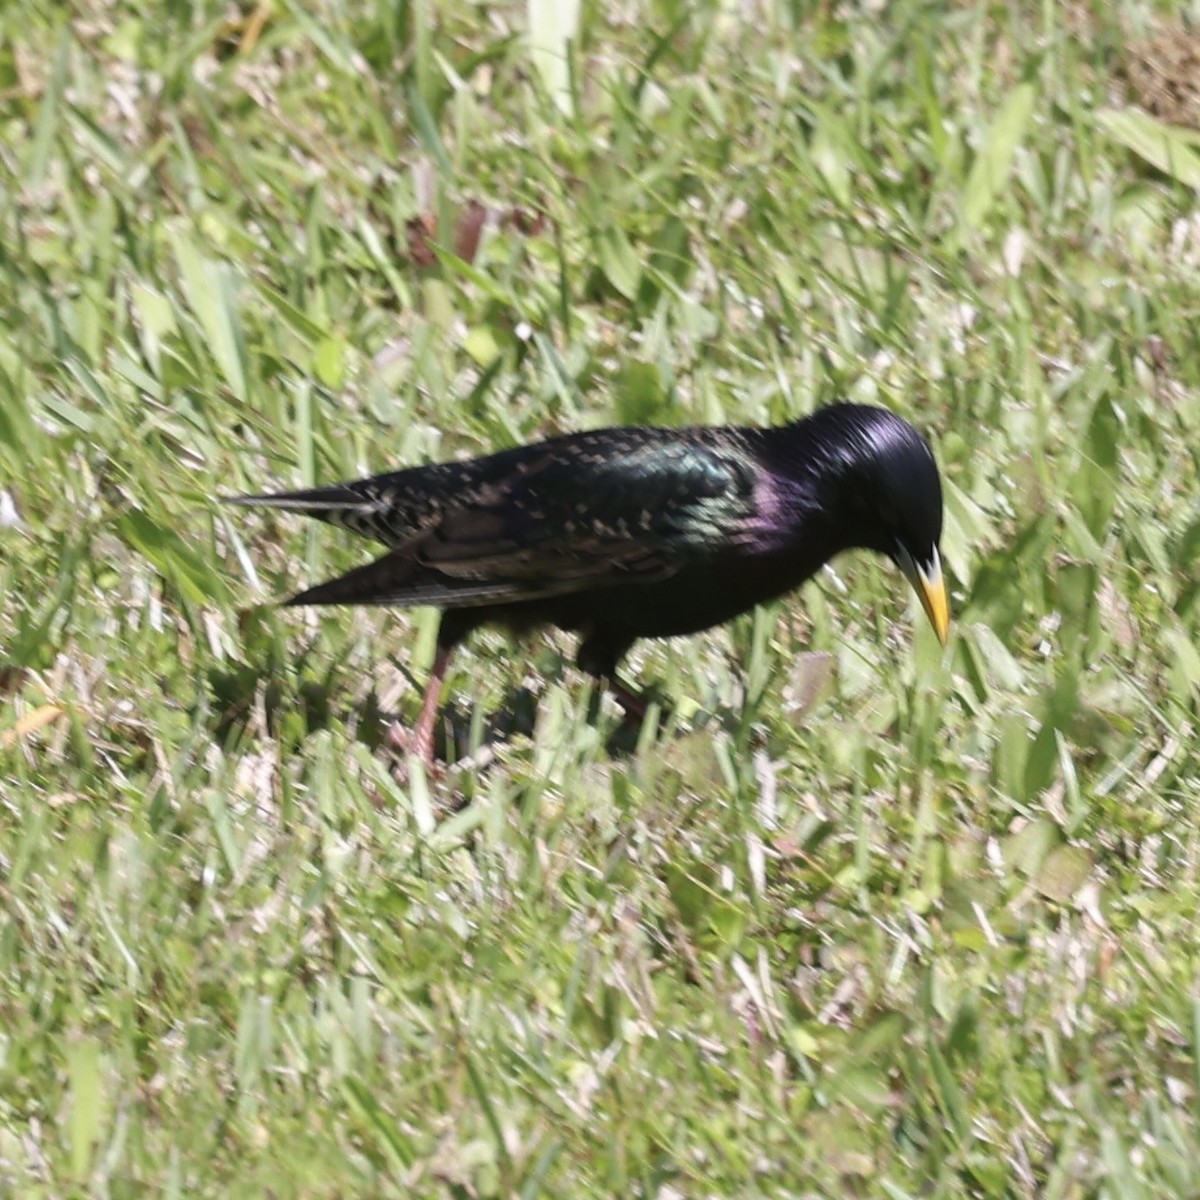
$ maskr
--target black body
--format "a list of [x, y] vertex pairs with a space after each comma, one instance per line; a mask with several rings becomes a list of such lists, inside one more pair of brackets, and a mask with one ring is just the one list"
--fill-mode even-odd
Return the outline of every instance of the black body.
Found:
[[942, 518], [941, 480], [927, 442], [912, 426], [888, 410], [847, 404], [832, 406], [782, 428], [615, 428], [563, 436], [468, 461], [416, 467], [352, 483], [236, 501], [302, 512], [376, 539], [390, 548], [380, 559], [295, 596], [288, 604], [435, 605], [445, 610], [438, 643], [447, 650], [479, 625], [495, 621], [517, 628], [546, 623], [582, 634], [578, 663], [593, 674], [609, 678], [634, 639], [685, 634], [713, 626], [796, 587], [840, 551], [859, 547], [936, 568]]

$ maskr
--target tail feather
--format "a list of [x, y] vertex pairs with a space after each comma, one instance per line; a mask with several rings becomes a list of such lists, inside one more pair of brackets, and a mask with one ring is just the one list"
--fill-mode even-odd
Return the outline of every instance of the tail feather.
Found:
[[471, 608], [514, 598], [516, 589], [510, 581], [464, 580], [447, 578], [402, 552], [393, 552], [326, 582], [314, 586], [291, 597], [282, 603], [284, 607], [315, 605], [373, 605], [403, 607], [426, 605], [444, 608]]
[[409, 599], [417, 566], [411, 559], [388, 553], [380, 558], [356, 568], [338, 577], [304, 590], [285, 601], [284, 606], [339, 604], [404, 604], [421, 602]]
[[373, 538], [394, 545], [402, 542], [416, 531], [409, 521], [407, 513], [395, 509], [384, 496], [369, 493], [353, 484], [340, 484], [282, 493], [227, 497], [224, 502], [246, 507], [262, 507], [300, 514], [338, 526], [358, 535]]
[[244, 507], [263, 507], [298, 513], [336, 524], [345, 524], [357, 517], [361, 518], [376, 513], [379, 503], [350, 486], [340, 484], [288, 492], [268, 494], [253, 494], [224, 497], [223, 502]]

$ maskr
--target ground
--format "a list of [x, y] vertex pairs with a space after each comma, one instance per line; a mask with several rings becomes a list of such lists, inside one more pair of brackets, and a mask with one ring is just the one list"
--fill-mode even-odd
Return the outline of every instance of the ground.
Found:
[[[566, 55], [570, 3], [51, 3], [0, 9], [0, 1182], [13, 1196], [642, 1196], [1200, 1197], [1200, 975], [1197, 700], [1200, 683], [1200, 228], [1195, 33], [1178, 5], [588, 1]], [[402, 781], [381, 742], [389, 715], [415, 718], [437, 614], [278, 610], [273, 600], [365, 559], [369, 549], [338, 530], [220, 506], [220, 495], [324, 482], [614, 422], [779, 422], [840, 397], [889, 405], [927, 431], [945, 475], [954, 636], [943, 653], [894, 568], [848, 555], [794, 596], [707, 636], [639, 647], [628, 666], [668, 716], [634, 736], [571, 664], [569, 638], [478, 636], [454, 659], [446, 726], [463, 765]]]

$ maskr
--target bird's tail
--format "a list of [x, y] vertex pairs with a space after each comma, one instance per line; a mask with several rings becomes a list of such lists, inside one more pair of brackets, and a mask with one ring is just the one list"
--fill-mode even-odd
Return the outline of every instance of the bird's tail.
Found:
[[354, 529], [376, 513], [379, 503], [348, 485], [340, 484], [282, 493], [243, 495], [223, 498], [225, 503], [246, 507], [262, 507], [303, 514], [320, 520]]
[[[285, 607], [312, 605], [394, 605], [405, 606], [423, 601], [421, 582], [413, 577], [420, 574], [420, 568], [410, 559], [394, 554], [388, 554], [376, 560], [354, 569], [336, 578], [314, 586], [291, 597], [283, 603]], [[435, 602], [431, 599], [423, 602]]]

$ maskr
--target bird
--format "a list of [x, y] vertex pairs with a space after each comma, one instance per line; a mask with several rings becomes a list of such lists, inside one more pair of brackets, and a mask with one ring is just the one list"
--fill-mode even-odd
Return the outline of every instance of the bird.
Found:
[[605, 682], [634, 716], [645, 707], [617, 678], [617, 665], [636, 640], [691, 634], [718, 625], [798, 587], [840, 552], [863, 548], [891, 558], [911, 583], [941, 644], [947, 643], [950, 616], [940, 552], [943, 512], [941, 477], [930, 445], [912, 424], [885, 407], [836, 402], [781, 426], [621, 426], [561, 435], [471, 459], [416, 466], [353, 481], [288, 492], [229, 497], [230, 503], [302, 513], [386, 545], [383, 556], [290, 597], [284, 605], [436, 606], [442, 610], [433, 665], [411, 736], [398, 729], [394, 742], [432, 767], [440, 695], [453, 650], [477, 627], [497, 623], [519, 634], [546, 624], [579, 634], [578, 667]]

